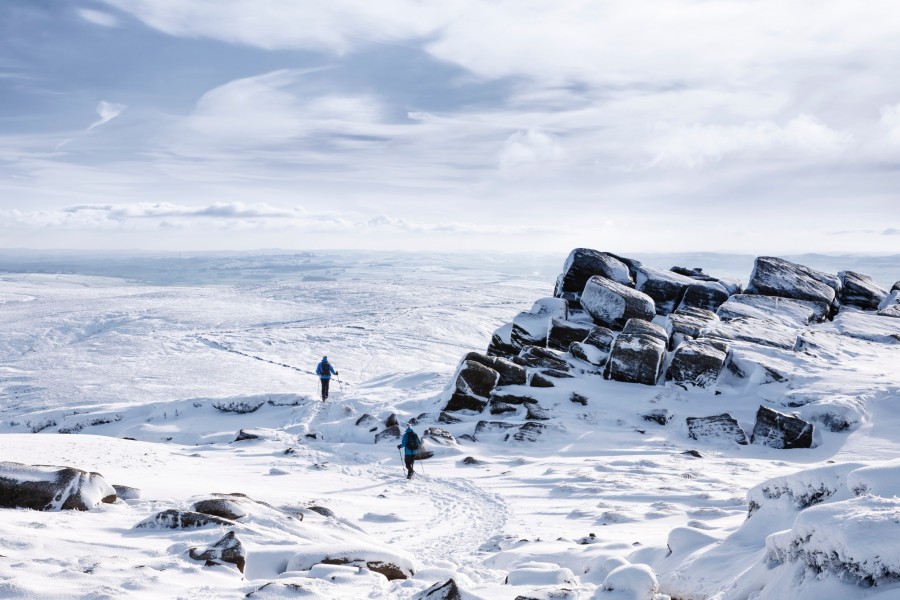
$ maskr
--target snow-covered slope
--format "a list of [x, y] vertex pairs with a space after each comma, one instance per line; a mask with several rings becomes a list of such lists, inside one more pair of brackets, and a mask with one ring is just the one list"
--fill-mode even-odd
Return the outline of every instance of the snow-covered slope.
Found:
[[[463, 598], [756, 598], [889, 598], [898, 596], [895, 487], [900, 427], [900, 350], [892, 319], [848, 308], [835, 319], [802, 327], [796, 347], [749, 344], [728, 328], [740, 377], [726, 370], [715, 387], [634, 384], [604, 379], [601, 368], [561, 353], [576, 376], [554, 380], [555, 387], [506, 386], [502, 410], [442, 415], [463, 356], [486, 349], [493, 332], [553, 292], [554, 272], [541, 278], [412, 261], [399, 268], [349, 262], [319, 278], [284, 276], [291, 262], [279, 257], [280, 276], [239, 283], [163, 286], [93, 275], [11, 274], [0, 276], [0, 455], [8, 464], [68, 466], [99, 474], [120, 493], [118, 501], [83, 511], [0, 510], [0, 598], [441, 598], [456, 592]], [[729, 413], [749, 434], [761, 404], [793, 413], [816, 425], [813, 448], [782, 450], [759, 444], [738, 445], [721, 438], [690, 438], [686, 418]], [[435, 457], [417, 464], [418, 476], [407, 482], [390, 424], [412, 422]], [[326, 353], [341, 375], [328, 403], [318, 401], [314, 365]], [[187, 522], [213, 501], [225, 501], [234, 517], [176, 530], [158, 525]], [[516, 394], [537, 401], [514, 404]]]

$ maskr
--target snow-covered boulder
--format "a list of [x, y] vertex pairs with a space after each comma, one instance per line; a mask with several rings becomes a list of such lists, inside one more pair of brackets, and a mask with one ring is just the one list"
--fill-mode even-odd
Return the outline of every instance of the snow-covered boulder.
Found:
[[702, 331], [700, 339], [707, 338], [714, 338], [729, 341], [742, 341], [752, 344], [790, 350], [794, 348], [799, 330], [796, 326], [787, 325], [781, 322], [751, 317], [743, 317], [730, 320], [716, 321], [708, 323]]
[[832, 464], [807, 469], [787, 475], [773, 478], [755, 486], [748, 491], [747, 496], [749, 506], [748, 519], [761, 509], [769, 506], [774, 511], [778, 511], [781, 505], [786, 505], [793, 510], [801, 510], [830, 499], [845, 499], [851, 497], [851, 491], [848, 487], [848, 475], [864, 466], [864, 463], [853, 462]]
[[412, 555], [406, 551], [381, 547], [360, 542], [337, 542], [330, 544], [309, 544], [290, 558], [286, 571], [307, 571], [317, 564], [336, 565], [348, 565], [382, 574], [389, 580], [406, 579], [414, 575], [415, 569]]
[[656, 308], [652, 298], [641, 292], [606, 278], [593, 275], [588, 281], [584, 289], [581, 300], [582, 305], [597, 325], [601, 325], [616, 330], [621, 330], [630, 318], [637, 318], [649, 321], [656, 315]]
[[730, 348], [726, 359], [724, 372], [720, 379], [721, 384], [725, 372], [732, 383], [740, 382], [744, 384], [757, 385], [786, 382], [790, 377], [792, 366], [790, 362], [780, 359], [772, 353], [766, 353], [747, 346]]
[[840, 302], [842, 306], [854, 306], [864, 310], [878, 310], [879, 305], [887, 298], [888, 292], [876, 283], [871, 277], [851, 271], [839, 271], [838, 276], [842, 285], [839, 297]]
[[691, 341], [680, 344], [675, 351], [666, 374], [666, 380], [681, 384], [687, 384], [699, 387], [708, 387], [715, 382], [724, 365], [727, 355], [724, 343], [709, 340]]
[[861, 311], [854, 308], [849, 308], [840, 312], [835, 318], [834, 323], [835, 327], [842, 335], [868, 341], [886, 344], [895, 344], [900, 342], [900, 320], [883, 315], [881, 311], [876, 314]]
[[455, 383], [455, 387], [457, 391], [463, 394], [477, 396], [486, 398], [498, 383], [500, 375], [497, 371], [478, 362], [470, 360], [465, 360], [458, 370]]
[[468, 600], [475, 597], [468, 594], [464, 597], [464, 592], [459, 587], [455, 580], [451, 578], [447, 581], [443, 583], [436, 583], [418, 595], [414, 596], [414, 600]]
[[564, 354], [550, 349], [533, 346], [528, 346], [522, 349], [518, 357], [518, 361], [521, 365], [534, 368], [559, 370], [564, 372], [570, 368]]
[[518, 346], [513, 345], [511, 337], [513, 324], [509, 322], [496, 329], [492, 335], [491, 340], [486, 350], [486, 354], [489, 356], [511, 358], [517, 354], [519, 350]]
[[723, 414], [705, 417], [686, 417], [686, 424], [689, 438], [700, 441], [716, 441], [731, 442], [740, 445], [747, 445], [748, 441], [744, 431], [736, 420], [728, 412]]
[[623, 334], [646, 335], [658, 339], [668, 345], [669, 340], [668, 333], [664, 327], [652, 322], [633, 318], [628, 320], [622, 332]]
[[597, 325], [593, 328], [587, 337], [583, 340], [583, 344], [592, 346], [604, 353], [608, 354], [611, 349], [614, 340], [617, 334], [612, 330], [606, 327]]
[[770, 535], [766, 541], [767, 560], [775, 564], [793, 563], [801, 565], [815, 574], [831, 573], [844, 580], [848, 580], [868, 587], [895, 583], [900, 576], [900, 498], [886, 498], [874, 496], [863, 496], [857, 498], [814, 506], [799, 513], [791, 529]]
[[813, 444], [813, 438], [814, 426], [799, 417], [782, 413], [761, 405], [757, 412], [755, 425], [749, 441], [753, 444], [759, 444], [779, 449], [811, 448]]
[[804, 327], [813, 322], [821, 322], [828, 316], [829, 306], [821, 302], [780, 297], [748, 294], [739, 294], [730, 297], [718, 308], [716, 312], [720, 319], [727, 321], [747, 317], [765, 320], [772, 320], [795, 327]]
[[636, 274], [635, 288], [653, 299], [656, 313], [660, 315], [666, 315], [674, 311], [681, 301], [688, 287], [695, 284], [697, 280], [669, 271], [642, 266], [637, 269]]
[[114, 503], [116, 499], [116, 491], [100, 473], [89, 472], [69, 467], [38, 465], [29, 465], [12, 462], [0, 462], [0, 508], [26, 508], [41, 511], [78, 510], [89, 510], [101, 503]]
[[573, 572], [569, 569], [552, 563], [534, 562], [528, 562], [517, 566], [508, 573], [506, 583], [515, 586], [528, 585], [532, 586], [571, 585], [577, 581]]
[[607, 361], [609, 353], [606, 350], [605, 352], [594, 346], [578, 342], [573, 342], [569, 347], [569, 352], [573, 357], [591, 364], [595, 366], [603, 366]]
[[639, 383], [647, 385], [656, 385], [664, 365], [666, 354], [666, 343], [658, 337], [644, 334], [623, 334], [618, 335], [613, 345], [606, 368], [605, 376], [609, 379], [632, 383]]
[[556, 318], [552, 318], [550, 327], [547, 338], [547, 347], [562, 351], [567, 351], [573, 342], [582, 342], [591, 332], [593, 328], [593, 324], [573, 322]]
[[599, 275], [627, 286], [633, 286], [633, 282], [628, 266], [612, 255], [587, 248], [578, 248], [571, 251], [564, 264], [563, 270], [558, 279], [556, 287], [555, 295], [560, 296], [565, 293], [581, 294], [587, 282], [592, 276]]
[[[645, 564], [631, 564], [618, 567], [608, 574], [603, 583], [600, 590], [595, 594], [594, 599], [613, 600], [654, 600], [659, 587], [656, 575], [652, 568]], [[610, 594], [604, 592], [615, 592]]]
[[551, 320], [555, 318], [566, 320], [568, 315], [568, 306], [567, 301], [561, 298], [544, 298], [535, 302], [531, 310], [527, 312], [522, 312], [515, 316], [512, 322], [512, 329], [510, 335], [510, 341], [513, 346], [520, 347], [527, 345], [546, 346]]
[[714, 311], [728, 299], [730, 295], [729, 291], [720, 283], [713, 281], [708, 281], [704, 282], [696, 282], [690, 285], [686, 288], [677, 309], [686, 308], [691, 307]]
[[479, 363], [498, 372], [499, 373], [498, 386], [513, 385], [524, 385], [526, 380], [526, 370], [521, 366], [505, 358], [494, 356], [488, 356], [475, 352], [469, 352], [464, 359], [466, 361], [471, 360]]
[[822, 302], [829, 306], [833, 304], [841, 288], [840, 278], [776, 257], [757, 257], [745, 293], [775, 296]]
[[166, 509], [140, 522], [134, 527], [140, 529], [188, 529], [205, 527], [210, 525], [217, 526], [230, 526], [236, 524], [232, 521], [221, 517], [190, 511], [184, 511], [176, 509]]
[[191, 559], [205, 562], [206, 566], [220, 565], [226, 563], [235, 565], [240, 572], [243, 574], [246, 562], [246, 551], [242, 543], [236, 536], [234, 531], [229, 531], [226, 535], [216, 542], [209, 546], [201, 550], [196, 547], [189, 548], [188, 553]]
[[706, 326], [715, 321], [719, 321], [719, 317], [715, 313], [705, 309], [694, 307], [681, 307], [674, 312], [667, 316], [665, 326], [670, 342], [670, 349], [675, 348], [687, 339], [694, 339], [700, 336]]
[[[453, 393], [441, 413], [442, 417], [447, 413], [454, 412], [471, 412], [478, 413], [482, 412], [487, 405], [487, 400], [466, 394], [457, 391]], [[454, 422], [456, 421], [440, 420], [443, 423]]]

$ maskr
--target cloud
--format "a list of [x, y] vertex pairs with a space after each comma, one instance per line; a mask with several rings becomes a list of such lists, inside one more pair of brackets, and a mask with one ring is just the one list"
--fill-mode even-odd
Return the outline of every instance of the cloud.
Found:
[[113, 103], [105, 101], [101, 101], [97, 106], [96, 110], [100, 118], [91, 124], [87, 129], [88, 132], [95, 128], [105, 124], [117, 117], [127, 108], [126, 105]]
[[675, 166], [694, 168], [723, 160], [727, 156], [743, 153], [752, 153], [758, 156], [770, 153], [788, 153], [792, 156], [800, 155], [812, 158], [817, 158], [833, 156], [849, 146], [853, 140], [851, 135], [836, 131], [809, 115], [800, 115], [782, 126], [769, 121], [737, 125], [696, 125], [680, 128], [662, 137], [652, 161], [652, 165]]
[[900, 102], [892, 106], [883, 106], [880, 110], [881, 117], [880, 124], [887, 129], [889, 140], [894, 144], [900, 144]]
[[77, 14], [84, 20], [99, 26], [110, 28], [118, 27], [120, 23], [116, 17], [108, 13], [91, 9], [82, 8], [77, 10]]
[[565, 154], [562, 148], [552, 135], [536, 129], [530, 129], [526, 131], [519, 131], [514, 133], [507, 138], [499, 155], [499, 165], [502, 170], [510, 170], [519, 167], [528, 167], [557, 161], [563, 158]]
[[892, 227], [891, 228], [887, 228], [882, 231], [882, 235], [891, 236], [900, 236], [900, 228], [896, 228]]

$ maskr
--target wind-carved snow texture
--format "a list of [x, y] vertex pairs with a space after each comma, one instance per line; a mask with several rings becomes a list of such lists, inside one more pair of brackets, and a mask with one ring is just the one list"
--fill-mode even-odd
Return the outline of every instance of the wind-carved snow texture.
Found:
[[[163, 286], [93, 275], [1, 275], [0, 284], [0, 455], [28, 470], [54, 464], [100, 474], [118, 495], [114, 505], [92, 500], [87, 511], [0, 511], [0, 596], [12, 598], [189, 597], [430, 598], [428, 590], [464, 598], [797, 599], [895, 598], [899, 593], [897, 519], [900, 374], [900, 319], [883, 314], [891, 305], [890, 282], [872, 282], [856, 256], [840, 277], [783, 263], [746, 288], [790, 295], [813, 280], [834, 290], [833, 301], [743, 293], [742, 272], [706, 273], [689, 262], [673, 276], [628, 257], [585, 250], [538, 277], [501, 273], [490, 256], [467, 265], [438, 257], [293, 256], [197, 258], [193, 275], [183, 262]], [[644, 336], [661, 344], [648, 386], [604, 378], [605, 366], [645, 347], [624, 336]], [[397, 443], [410, 422], [433, 457], [416, 463], [416, 475], [408, 481]], [[630, 313], [611, 296], [593, 304], [582, 292], [593, 276], [616, 279], [597, 296], [619, 291], [633, 301]], [[339, 371], [328, 402], [320, 401], [314, 367], [325, 353]], [[694, 425], [727, 414], [731, 433], [755, 433], [751, 445]], [[794, 419], [813, 447], [788, 448], [779, 422]], [[446, 410], [456, 391], [480, 400], [474, 410]], [[774, 424], [756, 433], [761, 407], [775, 414]], [[728, 258], [703, 257], [719, 267]]]

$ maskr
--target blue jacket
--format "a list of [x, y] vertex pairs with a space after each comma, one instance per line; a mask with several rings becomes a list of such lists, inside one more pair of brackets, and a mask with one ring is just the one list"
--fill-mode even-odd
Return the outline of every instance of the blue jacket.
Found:
[[[404, 448], [406, 456], [415, 455], [417, 452], [417, 450], [412, 450], [407, 447], [407, 443], [409, 435], [410, 434], [416, 435], [414, 431], [408, 427], [402, 438], [401, 443], [397, 448]], [[421, 445], [421, 438], [420, 440], [420, 447]]]
[[330, 379], [332, 374], [337, 375], [337, 373], [329, 362], [323, 360], [317, 365], [316, 370], [316, 374], [320, 376], [320, 378], [325, 379]]

